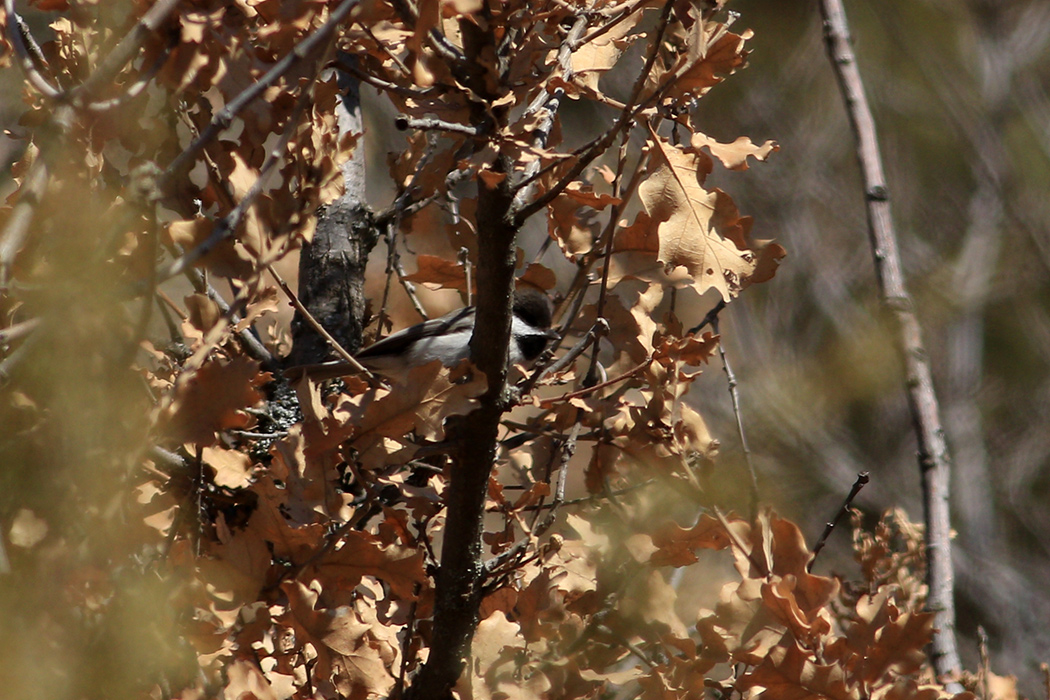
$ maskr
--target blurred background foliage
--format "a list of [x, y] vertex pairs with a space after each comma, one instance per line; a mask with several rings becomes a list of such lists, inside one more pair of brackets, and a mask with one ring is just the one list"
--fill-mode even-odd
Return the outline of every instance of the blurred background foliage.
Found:
[[[847, 2], [861, 68], [878, 123], [908, 283], [918, 307], [955, 463], [952, 493], [961, 651], [969, 669], [977, 666], [977, 626], [988, 630], [994, 670], [1020, 675], [1023, 689], [1034, 696], [1050, 637], [1050, 516], [1045, 507], [1050, 483], [1050, 204], [1050, 4], [1041, 0], [895, 0], [879, 3]], [[899, 504], [919, 521], [922, 507], [914, 438], [893, 346], [879, 312], [853, 140], [824, 50], [819, 12], [813, 3], [738, 0], [729, 7], [741, 15], [733, 29], [752, 28], [750, 66], [700, 100], [700, 127], [716, 138], [776, 139], [782, 150], [744, 175], [717, 170], [710, 181], [730, 192], [744, 213], [754, 216], [756, 238], [775, 238], [790, 251], [775, 280], [750, 290], [722, 314], [722, 330], [743, 403], [743, 418], [764, 497], [815, 539], [861, 470], [872, 475], [856, 504], [872, 515]], [[123, 569], [125, 587], [55, 579], [47, 581], [17, 566], [3, 577], [0, 614], [9, 633], [3, 652], [19, 651], [0, 671], [0, 688], [34, 690], [38, 697], [59, 697], [92, 685], [97, 694], [120, 697], [156, 670], [174, 678], [191, 664], [189, 650], [175, 640], [178, 582], [162, 581], [136, 563], [138, 537], [121, 515], [128, 494], [118, 486], [140, 458], [145, 393], [132, 373], [109, 371], [119, 365], [104, 313], [93, 323], [68, 319], [45, 367], [48, 386], [71, 389], [54, 410], [52, 454], [28, 454], [15, 405], [0, 416], [0, 506], [8, 554], [16, 563], [22, 554], [11, 533], [32, 540], [34, 529], [18, 507], [59, 516], [47, 523], [56, 556], [65, 555], [57, 540], [78, 543], [78, 556], [104, 570]], [[745, 507], [748, 483], [724, 375], [713, 365], [692, 394], [723, 448], [712, 479], [719, 499]], [[48, 637], [47, 627], [21, 620], [33, 607], [53, 608], [56, 628], [68, 629], [60, 603], [74, 589], [121, 605], [82, 639]], [[373, 100], [367, 106], [371, 188], [379, 204], [390, 199], [385, 155], [403, 148], [389, 112]], [[21, 76], [13, 66], [3, 70], [0, 115], [12, 129], [20, 112]], [[839, 531], [819, 569], [851, 570], [847, 536]], [[691, 326], [710, 308], [711, 299], [681, 298], [678, 313]], [[89, 240], [98, 231], [84, 224], [86, 209], [70, 208], [70, 236]], [[567, 141], [593, 117], [588, 106], [564, 113]], [[546, 229], [538, 220], [524, 243], [528, 256], [535, 252]], [[0, 149], [5, 165], [17, 157], [17, 142], [3, 138]], [[36, 31], [47, 18], [28, 14]], [[378, 247], [376, 265], [381, 271], [385, 249]]]
[[[994, 667], [1021, 676], [1031, 694], [1050, 643], [1050, 592], [1042, 583], [1050, 573], [1046, 503], [1050, 452], [1050, 306], [1050, 211], [1045, 198], [1050, 173], [1050, 4], [1039, 2], [933, 2], [847, 3], [859, 64], [875, 112], [907, 278], [924, 330], [954, 463], [952, 497], [961, 652], [970, 669], [976, 664], [978, 624], [988, 631]], [[715, 138], [743, 132], [755, 140], [775, 138], [782, 151], [743, 177], [728, 172], [724, 186], [756, 221], [756, 237], [775, 237], [790, 251], [774, 282], [743, 296], [724, 316], [723, 333], [742, 396], [744, 419], [764, 495], [815, 537], [861, 470], [873, 477], [858, 503], [872, 513], [897, 503], [917, 519], [922, 511], [915, 442], [895, 354], [879, 311], [853, 139], [824, 51], [820, 17], [810, 4], [744, 0], [733, 4], [742, 24], [755, 30], [749, 67], [701, 101], [701, 122]], [[739, 452], [724, 384], [699, 396], [724, 445], [718, 472], [742, 486]]]

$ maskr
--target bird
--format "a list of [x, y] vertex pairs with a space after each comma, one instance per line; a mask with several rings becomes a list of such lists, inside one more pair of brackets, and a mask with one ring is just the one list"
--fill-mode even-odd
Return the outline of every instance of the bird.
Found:
[[[397, 332], [363, 349], [354, 358], [367, 369], [385, 374], [394, 373], [440, 360], [445, 367], [453, 367], [470, 356], [470, 340], [474, 332], [475, 306], [467, 306], [434, 319], [430, 319]], [[512, 309], [511, 337], [508, 352], [510, 365], [530, 365], [537, 360], [557, 333], [550, 328], [552, 320], [552, 305], [546, 294], [531, 288], [523, 288], [515, 292]], [[317, 381], [355, 373], [357, 369], [346, 361], [333, 361], [297, 368]]]

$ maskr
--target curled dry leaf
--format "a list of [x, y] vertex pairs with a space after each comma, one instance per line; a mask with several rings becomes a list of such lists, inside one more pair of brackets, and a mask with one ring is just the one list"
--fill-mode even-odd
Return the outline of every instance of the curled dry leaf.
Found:
[[689, 142], [694, 149], [706, 148], [730, 170], [748, 170], [747, 157], [753, 157], [760, 161], [764, 161], [774, 152], [779, 151], [779, 145], [773, 141], [767, 141], [760, 146], [753, 143], [749, 138], [742, 136], [729, 144], [722, 144], [700, 132], [695, 132]]

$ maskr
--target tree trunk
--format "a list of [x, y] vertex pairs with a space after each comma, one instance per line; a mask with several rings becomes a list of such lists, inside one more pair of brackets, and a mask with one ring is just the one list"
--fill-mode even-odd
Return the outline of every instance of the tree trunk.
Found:
[[[299, 264], [299, 298], [303, 304], [326, 330], [349, 352], [356, 352], [361, 344], [366, 304], [363, 287], [368, 256], [378, 240], [373, 214], [366, 201], [365, 180], [365, 157], [363, 142], [359, 142], [352, 157], [341, 165], [346, 189], [342, 197], [321, 209], [312, 242], [303, 247]], [[291, 365], [308, 364], [324, 360], [331, 351], [326, 342], [297, 312], [292, 323], [293, 347], [289, 359]], [[338, 79], [342, 94], [338, 107], [338, 122], [340, 135], [363, 132], [359, 85], [357, 79], [340, 70]]]

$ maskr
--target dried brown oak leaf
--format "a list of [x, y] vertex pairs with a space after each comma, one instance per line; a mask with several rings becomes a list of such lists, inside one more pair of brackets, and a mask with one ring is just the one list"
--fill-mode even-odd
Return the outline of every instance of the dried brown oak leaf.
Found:
[[805, 700], [826, 698], [832, 700], [859, 700], [861, 695], [858, 689], [848, 685], [842, 667], [817, 663], [793, 641], [786, 641], [785, 645], [774, 648], [755, 669], [742, 676], [735, 685], [740, 692], [751, 691], [750, 698], [764, 697], [777, 700]]
[[199, 558], [198, 564], [201, 579], [205, 582], [213, 604], [212, 612], [222, 618], [226, 624], [232, 624], [237, 615], [239, 606], [255, 601], [266, 583], [271, 564], [271, 551], [256, 528], [232, 529], [226, 524], [224, 515], [220, 511], [215, 524], [217, 541], [205, 542], [207, 556]]
[[470, 370], [469, 378], [459, 369], [447, 370], [436, 361], [413, 369], [396, 378], [394, 389], [381, 388], [371, 389], [355, 397], [343, 395], [333, 411], [333, 418], [339, 426], [336, 431], [354, 439], [356, 449], [363, 452], [382, 437], [399, 438], [412, 431], [425, 440], [438, 441], [444, 439], [444, 422], [447, 417], [470, 413], [477, 405], [476, 397], [486, 391], [487, 383], [484, 375], [475, 369]]
[[776, 142], [769, 140], [759, 146], [753, 143], [749, 138], [742, 136], [729, 144], [723, 144], [700, 132], [695, 132], [690, 140], [691, 146], [696, 149], [706, 148], [727, 168], [731, 170], [747, 170], [749, 166], [747, 161], [748, 157], [753, 157], [760, 161], [766, 161], [770, 154], [779, 150], [779, 146]]
[[387, 584], [395, 596], [401, 599], [411, 599], [415, 597], [413, 590], [415, 584], [422, 584], [425, 578], [422, 553], [415, 549], [394, 545], [382, 545], [374, 535], [351, 530], [343, 538], [343, 546], [337, 550], [328, 552], [310, 566], [319, 579], [343, 588], [352, 588], [360, 582], [363, 576], [371, 576]]
[[[257, 505], [248, 522], [248, 528], [256, 532], [268, 543], [275, 556], [298, 565], [309, 561], [322, 545], [326, 527], [324, 522], [312, 522], [321, 516], [308, 511], [300, 514], [316, 516], [309, 519], [296, 519], [291, 511], [297, 504], [286, 488], [279, 488], [268, 474], [263, 476], [251, 488], [259, 497]], [[297, 511], [306, 511], [300, 507]]]
[[269, 375], [259, 375], [259, 363], [245, 358], [235, 358], [228, 361], [216, 359], [209, 361], [184, 381], [178, 381], [175, 396], [169, 408], [161, 418], [161, 424], [171, 438], [179, 442], [207, 446], [214, 443], [216, 431], [234, 428], [243, 428], [249, 424], [249, 416], [241, 410], [258, 404], [263, 398], [255, 387]]
[[675, 590], [665, 579], [660, 571], [651, 568], [647, 575], [638, 575], [631, 578], [617, 607], [620, 614], [626, 618], [630, 629], [643, 629], [651, 626], [661, 633], [667, 633], [677, 639], [688, 639], [688, 633], [685, 625], [680, 619], [675, 609], [678, 596]]
[[797, 581], [793, 594], [800, 609], [809, 618], [828, 603], [838, 592], [838, 583], [833, 579], [811, 574], [805, 569], [812, 556], [797, 525], [766, 510], [758, 516], [758, 527], [754, 528], [742, 539], [744, 545], [750, 547], [750, 551], [742, 552], [734, 548], [735, 564], [742, 577], [753, 579], [765, 579], [767, 574], [784, 578], [791, 576]]
[[792, 574], [782, 578], [763, 583], [762, 590], [762, 597], [766, 608], [778, 621], [789, 629], [796, 639], [801, 641], [809, 647], [816, 644], [819, 639], [831, 631], [831, 623], [824, 608], [803, 611], [795, 594], [798, 582]]
[[685, 267], [692, 278], [692, 284], [700, 294], [715, 288], [727, 302], [749, 284], [766, 280], [775, 272], [776, 264], [785, 254], [783, 248], [773, 242], [762, 245], [749, 241], [750, 217], [741, 217], [729, 195], [717, 188], [708, 191], [703, 183], [711, 167], [710, 158], [691, 149], [682, 150], [653, 133], [648, 178], [639, 186], [639, 194], [652, 225], [656, 226], [659, 236], [658, 260], [668, 268]]
[[540, 669], [538, 664], [531, 663], [529, 650], [518, 623], [509, 621], [502, 612], [495, 612], [477, 625], [472, 644], [472, 660], [470, 673], [461, 676], [458, 688], [461, 697], [469, 697], [478, 700], [514, 699], [519, 700], [537, 700], [548, 697], [551, 686], [550, 680]]
[[548, 210], [548, 234], [557, 241], [565, 254], [570, 257], [587, 253], [592, 249], [596, 233], [596, 226], [584, 223], [585, 219], [592, 223], [594, 213], [604, 209], [608, 206], [621, 203], [619, 199], [610, 195], [594, 193], [593, 187], [580, 182], [573, 182], [552, 201]]
[[279, 700], [279, 696], [256, 664], [243, 659], [234, 659], [225, 669], [227, 683], [223, 696], [227, 698], [253, 698], [257, 700]]
[[698, 561], [695, 551], [701, 549], [723, 550], [730, 545], [730, 539], [720, 521], [712, 516], [703, 514], [693, 527], [686, 529], [672, 523], [653, 535], [653, 542], [659, 550], [651, 556], [650, 560], [654, 566], [668, 565], [678, 567], [690, 565]]
[[241, 452], [214, 447], [205, 447], [202, 452], [202, 458], [204, 463], [215, 471], [213, 480], [216, 485], [233, 489], [247, 487], [251, 481], [252, 461], [247, 455]]
[[[608, 71], [616, 65], [624, 51], [635, 41], [645, 34], [629, 36], [643, 16], [643, 12], [636, 12], [614, 26], [608, 31], [579, 47], [572, 55], [573, 80], [581, 87], [596, 95], [600, 95], [599, 80]], [[598, 12], [611, 13], [623, 7], [617, 4], [603, 8]]]
[[422, 254], [416, 256], [417, 271], [404, 277], [406, 281], [422, 284], [431, 290], [444, 289], [453, 289], [466, 294], [467, 288], [466, 268], [461, 263], [438, 256]]
[[383, 631], [377, 620], [358, 605], [353, 608], [346, 606], [331, 608], [324, 607], [316, 590], [295, 581], [283, 583], [282, 589], [288, 597], [289, 609], [274, 621], [293, 631], [294, 648], [285, 651], [304, 651], [311, 645], [309, 672], [316, 685], [334, 684], [341, 697], [362, 700], [373, 696], [386, 697], [395, 684], [391, 670], [399, 660], [398, 648]]
[[[709, 23], [703, 29], [704, 33], [703, 42], [706, 46], [681, 57], [679, 65], [675, 70], [676, 78], [668, 91], [665, 100], [675, 103], [682, 104], [692, 98], [702, 96], [726, 77], [745, 65], [748, 52], [744, 49], [745, 43], [754, 35], [750, 29], [738, 34], [725, 32], [725, 25], [718, 23]], [[664, 84], [655, 71], [650, 78], [651, 88]]]
[[893, 599], [894, 587], [884, 586], [873, 596], [863, 596], [858, 600], [853, 621], [846, 625], [846, 643], [849, 650], [857, 655], [854, 671], [858, 679], [868, 683], [876, 683], [886, 675], [898, 676], [913, 674], [919, 670], [926, 658], [924, 648], [932, 638], [934, 614], [917, 611], [901, 610]]

